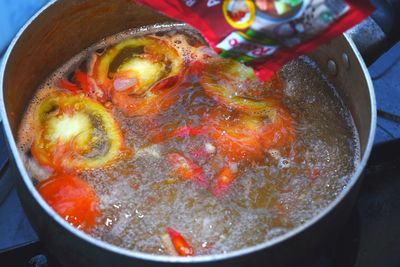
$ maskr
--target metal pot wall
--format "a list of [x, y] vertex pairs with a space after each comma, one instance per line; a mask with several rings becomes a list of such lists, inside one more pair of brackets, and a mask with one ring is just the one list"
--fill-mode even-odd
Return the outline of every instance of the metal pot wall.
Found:
[[130, 28], [157, 23], [172, 22], [170, 19], [127, 0], [100, 1], [94, 0], [58, 0], [50, 3], [25, 25], [12, 43], [5, 56], [1, 71], [1, 112], [4, 128], [8, 141], [10, 153], [17, 170], [15, 175], [21, 200], [27, 215], [41, 239], [61, 262], [66, 265], [79, 266], [164, 266], [189, 263], [201, 266], [263, 266], [267, 264], [271, 266], [290, 266], [304, 256], [309, 256], [322, 241], [332, 238], [346, 219], [353, 206], [361, 179], [360, 176], [369, 156], [375, 131], [376, 109], [372, 83], [366, 68], [353, 42], [347, 36], [343, 35], [314, 51], [310, 56], [319, 66], [328, 79], [338, 90], [341, 97], [353, 116], [358, 131], [361, 144], [361, 161], [349, 184], [337, 198], [317, 216], [303, 225], [278, 238], [256, 246], [221, 255], [199, 256], [188, 258], [148, 255], [119, 248], [93, 238], [75, 229], [60, 218], [56, 214], [41, 198], [35, 189], [22, 162], [15, 142], [19, 125], [28, 104], [36, 89], [49, 74], [71, 57], [102, 38]]

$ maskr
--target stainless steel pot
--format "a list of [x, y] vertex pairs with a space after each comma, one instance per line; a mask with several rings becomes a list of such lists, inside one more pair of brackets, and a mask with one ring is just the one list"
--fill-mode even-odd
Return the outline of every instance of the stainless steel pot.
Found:
[[17, 171], [15, 176], [21, 201], [28, 217], [41, 239], [63, 264], [75, 266], [163, 266], [188, 263], [205, 266], [238, 266], [291, 265], [304, 255], [310, 255], [321, 241], [332, 238], [351, 210], [357, 195], [362, 173], [371, 150], [375, 130], [376, 116], [376, 108], [373, 87], [367, 70], [353, 42], [344, 34], [318, 49], [310, 55], [333, 85], [337, 88], [341, 97], [353, 116], [358, 131], [361, 144], [361, 162], [346, 188], [338, 195], [336, 199], [317, 216], [282, 236], [258, 245], [221, 255], [199, 256], [188, 258], [150, 255], [123, 249], [95, 239], [75, 229], [64, 221], [44, 202], [36, 191], [21, 160], [16, 143], [17, 131], [26, 108], [36, 89], [52, 71], [78, 52], [102, 38], [130, 28], [157, 23], [171, 22], [172, 20], [128, 0], [99, 1], [95, 0], [58, 0], [50, 3], [35, 15], [18, 34], [7, 51], [1, 70], [1, 114], [10, 152]]

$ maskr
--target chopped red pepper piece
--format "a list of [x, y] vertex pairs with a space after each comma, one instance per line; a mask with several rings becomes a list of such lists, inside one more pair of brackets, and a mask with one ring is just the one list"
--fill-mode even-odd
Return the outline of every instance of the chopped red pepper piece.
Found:
[[166, 230], [170, 238], [173, 245], [174, 245], [175, 249], [179, 256], [193, 256], [195, 255], [194, 250], [186, 241], [182, 235], [171, 227], [167, 227]]
[[178, 153], [171, 153], [167, 155], [169, 163], [173, 166], [174, 170], [179, 177], [185, 180], [192, 180], [202, 187], [206, 187], [207, 186], [207, 182], [202, 170], [200, 167], [189, 159], [183, 156]]
[[220, 172], [214, 181], [213, 188], [212, 187], [213, 194], [217, 197], [222, 197], [226, 192], [229, 188], [234, 180], [234, 176], [232, 172], [229, 167], [230, 166], [225, 165], [223, 169]]

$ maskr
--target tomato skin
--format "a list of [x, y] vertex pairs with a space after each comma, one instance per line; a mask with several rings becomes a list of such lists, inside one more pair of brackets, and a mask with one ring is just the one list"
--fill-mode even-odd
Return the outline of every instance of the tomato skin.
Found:
[[260, 134], [263, 124], [263, 119], [244, 114], [240, 114], [237, 116], [228, 120], [224, 119], [224, 112], [217, 111], [212, 113], [211, 113], [204, 123], [208, 132], [209, 137], [212, 139], [218, 151], [231, 162], [237, 162], [244, 159], [253, 160], [261, 159], [263, 155], [262, 143], [260, 141]]
[[[278, 73], [265, 83], [258, 81], [252, 69], [230, 59], [222, 60], [210, 60], [201, 65], [202, 71], [195, 72], [200, 76], [199, 80], [206, 94], [223, 106], [239, 113], [234, 120], [221, 118], [221, 115], [227, 118], [233, 117], [229, 114], [212, 114], [209, 121], [205, 122], [210, 130], [210, 137], [215, 140], [217, 147], [223, 154], [227, 158], [232, 161], [237, 161], [243, 159], [258, 160], [262, 158], [264, 151], [273, 148], [280, 148], [287, 145], [291, 145], [295, 141], [294, 123], [289, 113], [282, 105], [282, 101], [284, 85], [284, 81]], [[195, 71], [201, 67], [196, 66]]]
[[88, 183], [74, 175], [64, 174], [53, 176], [40, 183], [36, 186], [38, 191], [46, 202], [54, 209], [54, 211], [66, 221], [73, 226], [84, 231], [90, 231], [96, 224], [96, 220], [100, 215], [99, 202], [95, 192]]

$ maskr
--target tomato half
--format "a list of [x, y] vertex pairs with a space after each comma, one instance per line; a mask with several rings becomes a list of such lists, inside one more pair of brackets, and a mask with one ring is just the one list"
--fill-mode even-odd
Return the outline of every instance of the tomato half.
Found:
[[45, 201], [53, 208], [55, 212], [71, 225], [81, 230], [88, 231], [94, 227], [96, 223], [96, 219], [100, 216], [99, 203], [95, 192], [88, 183], [74, 175], [56, 175], [58, 176], [53, 176], [38, 184], [37, 189]]
[[224, 157], [232, 162], [236, 162], [242, 160], [258, 160], [262, 159], [265, 151], [272, 148], [279, 148], [293, 144], [296, 137], [294, 127], [294, 123], [292, 118], [287, 110], [279, 106], [275, 106], [269, 117], [265, 118], [257, 116], [252, 116], [245, 113], [231, 113], [220, 109], [210, 114], [203, 123], [208, 132], [209, 137], [211, 138], [217, 149]]
[[223, 105], [246, 113], [250, 115], [267, 117], [271, 115], [274, 111], [274, 107], [279, 103], [279, 99], [275, 95], [271, 95], [272, 92], [275, 93], [274, 86], [281, 86], [276, 81], [268, 83], [263, 83], [258, 80], [252, 68], [246, 66], [232, 59], [219, 59], [211, 59], [204, 63], [203, 70], [200, 76], [200, 83], [207, 94], [215, 100]]
[[34, 141], [31, 147], [31, 151], [35, 159], [41, 164], [52, 168], [57, 171], [72, 170], [76, 171], [106, 166], [114, 161], [122, 155], [123, 143], [122, 133], [110, 113], [100, 104], [88, 98], [81, 95], [76, 95], [58, 94], [47, 97], [39, 106], [36, 112], [36, 129]]
[[151, 115], [159, 112], [170, 106], [178, 97], [169, 91], [175, 88], [182, 78], [183, 61], [177, 50], [166, 41], [155, 37], [147, 36], [125, 40], [107, 49], [103, 55], [96, 57], [91, 74], [100, 88], [110, 95], [114, 104], [118, 108], [128, 116]]
[[231, 161], [236, 162], [245, 159], [258, 159], [262, 158], [263, 152], [260, 136], [263, 125], [263, 119], [258, 117], [251, 116], [243, 113], [237, 114], [231, 114], [228, 116], [223, 116], [224, 113], [214, 112], [208, 117], [204, 123], [208, 131], [208, 133], [216, 147], [218, 152]]

